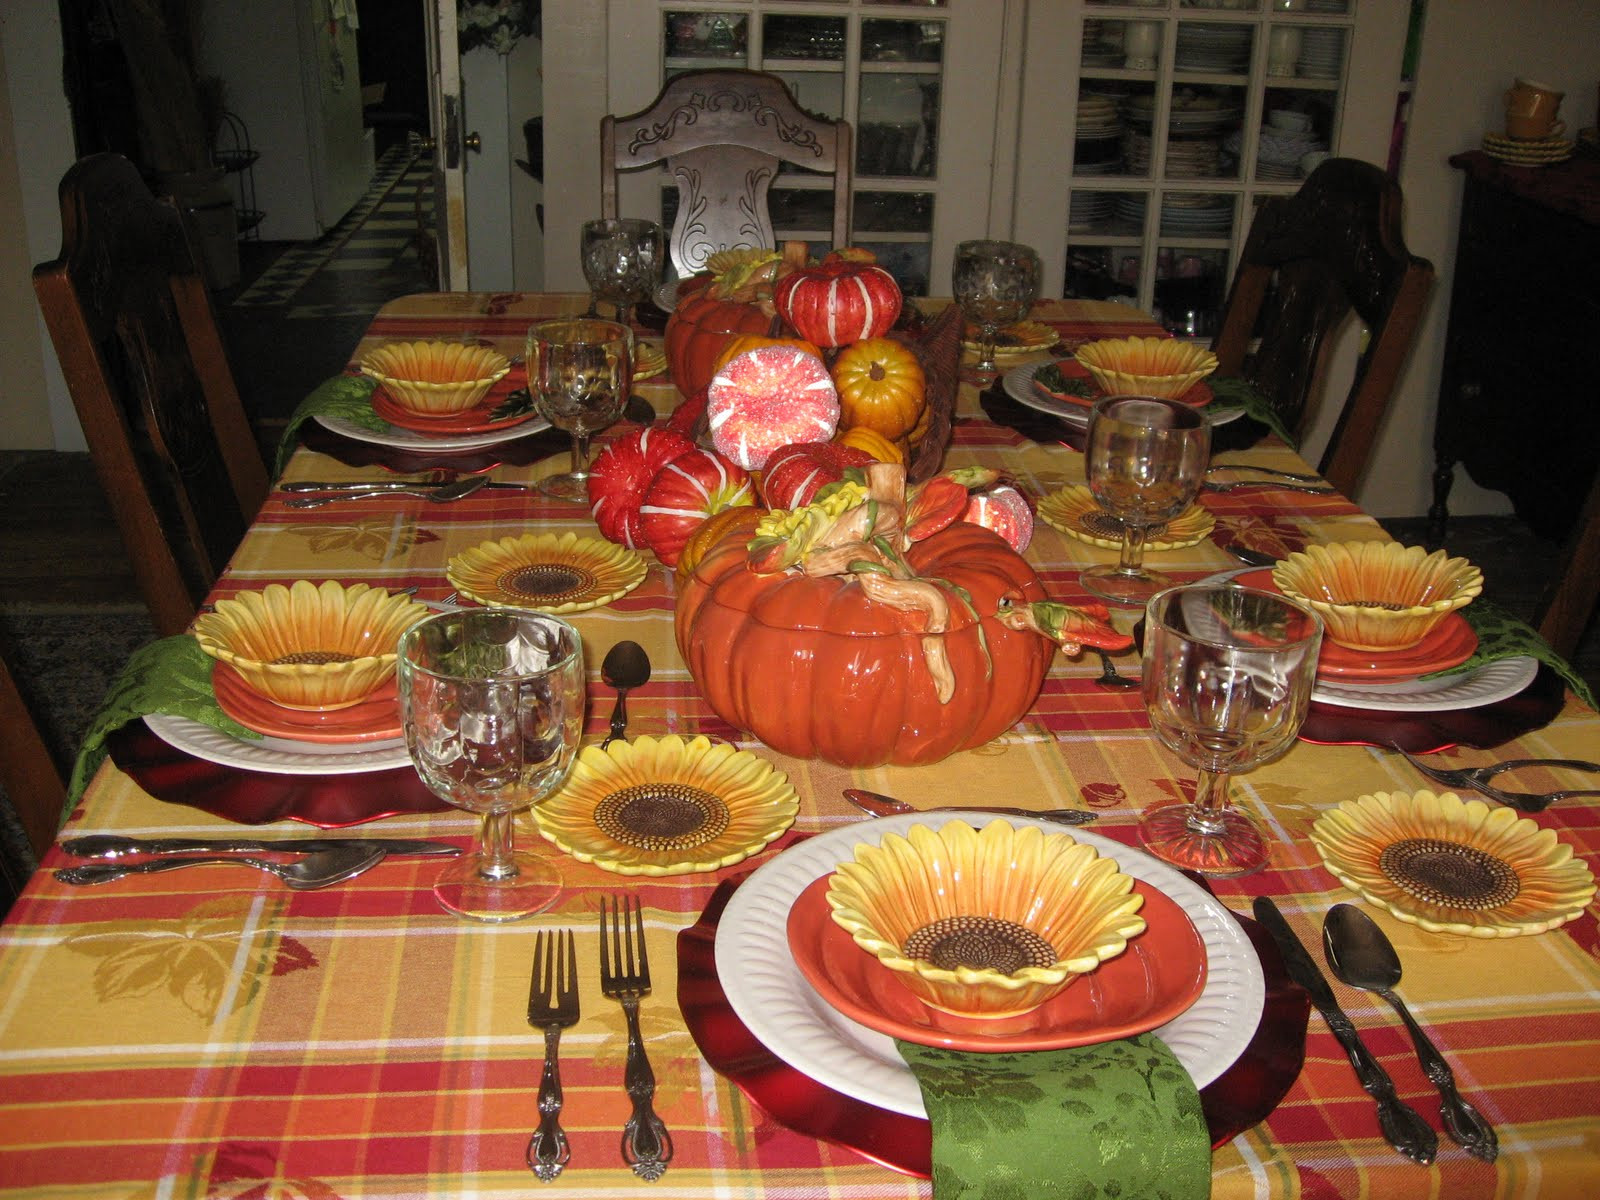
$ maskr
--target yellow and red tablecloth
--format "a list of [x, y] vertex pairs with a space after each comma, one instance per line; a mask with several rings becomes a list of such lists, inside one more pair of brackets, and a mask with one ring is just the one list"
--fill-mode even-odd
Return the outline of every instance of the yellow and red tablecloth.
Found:
[[[715, 873], [639, 881], [562, 859], [566, 890], [553, 913], [505, 928], [469, 925], [438, 910], [429, 887], [438, 860], [400, 857], [334, 889], [296, 893], [250, 868], [213, 867], [73, 889], [48, 873], [69, 860], [54, 849], [0, 930], [0, 1194], [33, 1197], [615, 1196], [651, 1189], [685, 1197], [926, 1197], [928, 1185], [782, 1127], [709, 1068], [698, 1054], [675, 1003], [675, 934], [697, 921], [716, 884], [759, 861]], [[1593, 905], [1577, 921], [1543, 936], [1484, 942], [1430, 934], [1371, 909], [1405, 961], [1404, 995], [1454, 1067], [1462, 1091], [1498, 1128], [1501, 1159], [1484, 1165], [1442, 1136], [1437, 1162], [1420, 1168], [1390, 1150], [1339, 1046], [1313, 1015], [1303, 1074], [1270, 1119], [1215, 1152], [1213, 1195], [1223, 1197], [1600, 1197], [1600, 930]], [[789, 776], [803, 801], [797, 832], [817, 832], [862, 819], [841, 797], [842, 787], [868, 787], [920, 805], [983, 802], [1098, 809], [1096, 830], [1127, 841], [1139, 810], [1192, 789], [1192, 772], [1153, 741], [1135, 693], [1100, 688], [1098, 661], [1057, 657], [1037, 706], [1003, 739], [930, 767], [853, 770], [761, 752]], [[480, 542], [536, 528], [594, 533], [586, 511], [519, 491], [483, 491], [448, 506], [398, 496], [297, 511], [275, 490], [246, 538], [216, 594], [304, 578], [419, 586], [424, 599], [444, 596], [447, 559]], [[1397, 756], [1370, 746], [1298, 744], [1284, 759], [1239, 778], [1235, 795], [1272, 833], [1273, 865], [1260, 875], [1214, 885], [1227, 907], [1247, 914], [1252, 896], [1273, 895], [1311, 947], [1331, 903], [1357, 900], [1323, 868], [1306, 833], [1321, 810], [1370, 791], [1420, 791], [1424, 782]], [[621, 1163], [623, 1021], [619, 1006], [600, 997], [596, 967], [598, 899], [616, 891], [639, 895], [647, 916], [656, 990], [643, 1004], [643, 1024], [677, 1155], [661, 1183], [641, 1184]], [[630, 733], [739, 735], [706, 709], [672, 642], [673, 575], [653, 562], [646, 583], [612, 606], [575, 616], [589, 651], [592, 738], [603, 736], [610, 697], [597, 680], [600, 656], [622, 637], [643, 643], [654, 661], [651, 683], [630, 696]], [[572, 1166], [553, 1184], [538, 1183], [525, 1165], [543, 1044], [524, 1019], [534, 933], [558, 926], [578, 931], [583, 1017], [561, 1040]], [[1219, 548], [1240, 535], [1296, 542], [1384, 536], [1376, 523], [1344, 498], [1265, 490], [1203, 497], [1219, 528], [1201, 544], [1150, 556], [1174, 577], [1193, 578], [1239, 565]], [[483, 336], [516, 354], [533, 319], [582, 309], [583, 297], [454, 294], [408, 297], [384, 308], [366, 339]], [[964, 384], [949, 462], [997, 466], [1035, 497], [1083, 478], [1081, 456], [1060, 445], [1035, 443], [982, 419], [975, 388]], [[154, 799], [108, 763], [67, 827], [72, 833], [224, 834], [241, 828], [194, 808]], [[1436, 1119], [1437, 1102], [1392, 1011], [1373, 997], [1335, 984], [1339, 997], [1412, 1105]], [[1495, 751], [1461, 751], [1468, 763], [1515, 756], [1598, 757], [1600, 717], [1570, 699], [1557, 720]], [[1115, 555], [1040, 524], [1027, 555], [1056, 599], [1082, 600], [1076, 572]], [[1117, 305], [1047, 300], [1034, 314], [1073, 338], [1153, 329]], [[1600, 860], [1600, 803], [1573, 798], [1533, 818], [1594, 865]], [[362, 826], [375, 835], [471, 840], [475, 818], [448, 810]], [[353, 479], [382, 473], [302, 450], [285, 479]], [[1228, 459], [1305, 470], [1295, 454], [1272, 442]], [[528, 481], [565, 468], [561, 455], [531, 466], [498, 468], [496, 478]], [[639, 388], [664, 413], [677, 399], [664, 377]]]

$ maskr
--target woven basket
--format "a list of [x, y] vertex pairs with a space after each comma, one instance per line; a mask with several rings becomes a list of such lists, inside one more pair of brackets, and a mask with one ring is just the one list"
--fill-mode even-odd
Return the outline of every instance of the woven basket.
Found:
[[959, 384], [959, 365], [963, 319], [958, 306], [952, 304], [914, 333], [893, 329], [887, 335], [911, 347], [918, 356], [924, 371], [930, 418], [929, 427], [922, 441], [915, 447], [907, 464], [907, 480], [911, 483], [921, 483], [939, 472], [952, 434]]

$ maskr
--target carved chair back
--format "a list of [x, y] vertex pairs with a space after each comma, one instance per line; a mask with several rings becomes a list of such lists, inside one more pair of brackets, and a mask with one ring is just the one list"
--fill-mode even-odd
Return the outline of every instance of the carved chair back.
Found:
[[59, 257], [33, 270], [35, 290], [87, 441], [99, 481], [115, 513], [134, 574], [161, 635], [182, 633], [259, 508], [269, 487], [265, 467], [236, 388], [206, 289], [175, 205], [155, 198], [134, 166], [118, 154], [97, 154], [78, 161], [63, 177], [59, 190], [64, 242]]
[[769, 188], [781, 164], [833, 176], [831, 227], [834, 246], [848, 245], [852, 149], [849, 123], [815, 117], [801, 109], [783, 80], [773, 75], [749, 70], [709, 70], [682, 73], [668, 82], [650, 107], [626, 116], [607, 115], [601, 122], [602, 217], [618, 217], [617, 173], [666, 163], [678, 190], [678, 206], [669, 236], [670, 257], [679, 278], [704, 270], [707, 258], [718, 250], [745, 247], [772, 248], [776, 244], [768, 203]]
[[1369, 333], [1319, 469], [1341, 491], [1352, 494], [1367, 463], [1434, 278], [1432, 263], [1408, 253], [1402, 234], [1402, 195], [1398, 185], [1376, 166], [1357, 160], [1333, 157], [1317, 167], [1294, 196], [1269, 199], [1258, 210], [1242, 253], [1213, 347], [1219, 361], [1218, 374], [1248, 377], [1264, 392], [1290, 430], [1303, 433], [1314, 415], [1307, 407], [1325, 362], [1328, 336], [1352, 309]]

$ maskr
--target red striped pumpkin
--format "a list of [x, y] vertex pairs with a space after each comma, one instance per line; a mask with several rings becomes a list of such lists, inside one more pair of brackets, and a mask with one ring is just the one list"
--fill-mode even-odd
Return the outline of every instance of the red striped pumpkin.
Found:
[[902, 306], [902, 292], [891, 274], [875, 264], [850, 261], [831, 261], [800, 270], [779, 279], [774, 292], [774, 304], [780, 316], [804, 339], [823, 347], [836, 347], [880, 336], [894, 324]]

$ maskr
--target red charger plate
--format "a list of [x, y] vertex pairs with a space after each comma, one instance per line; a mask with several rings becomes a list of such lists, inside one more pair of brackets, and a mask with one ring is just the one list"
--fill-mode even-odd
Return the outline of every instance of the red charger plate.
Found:
[[219, 707], [229, 716], [248, 729], [270, 736], [321, 744], [342, 744], [398, 738], [403, 732], [398, 706], [397, 684], [393, 676], [376, 691], [353, 706], [325, 711], [298, 710], [279, 705], [252, 690], [232, 666], [219, 660], [213, 668], [213, 691]]
[[[734, 891], [749, 871], [719, 883], [698, 922], [678, 935], [678, 1002], [692, 1037], [706, 1060], [779, 1123], [800, 1134], [836, 1144], [897, 1171], [927, 1179], [931, 1173], [931, 1127], [927, 1120], [882, 1109], [825, 1087], [777, 1057], [750, 1033], [730, 1007], [715, 968], [715, 936], [720, 917]], [[1232, 912], [1246, 932], [1262, 965], [1266, 988], [1264, 1009], [1253, 1039], [1232, 1066], [1199, 1093], [1214, 1149], [1267, 1117], [1297, 1079], [1304, 1061], [1309, 1005], [1306, 993], [1288, 979], [1281, 956], [1263, 929], [1250, 918]]]
[[[1075, 359], [1064, 359], [1053, 363], [1065, 378], [1083, 380], [1097, 393], [1092, 397], [1085, 397], [1069, 392], [1056, 392], [1048, 389], [1034, 377], [1033, 385], [1039, 392], [1056, 400], [1088, 409], [1106, 394], [1090, 371]], [[1213, 390], [1202, 380], [1177, 399], [1182, 403], [1197, 408], [1210, 404], [1214, 398]]]
[[1145, 932], [1130, 941], [1126, 952], [1106, 962], [1034, 1011], [996, 1020], [965, 1018], [928, 1006], [833, 920], [826, 897], [830, 876], [824, 875], [805, 888], [792, 906], [787, 927], [790, 948], [802, 973], [831, 1006], [864, 1026], [907, 1041], [970, 1051], [1026, 1051], [1078, 1046], [1135, 1035], [1172, 1021], [1195, 1002], [1203, 989], [1207, 973], [1204, 943], [1183, 910], [1164, 894], [1137, 879], [1133, 888], [1144, 900]]

